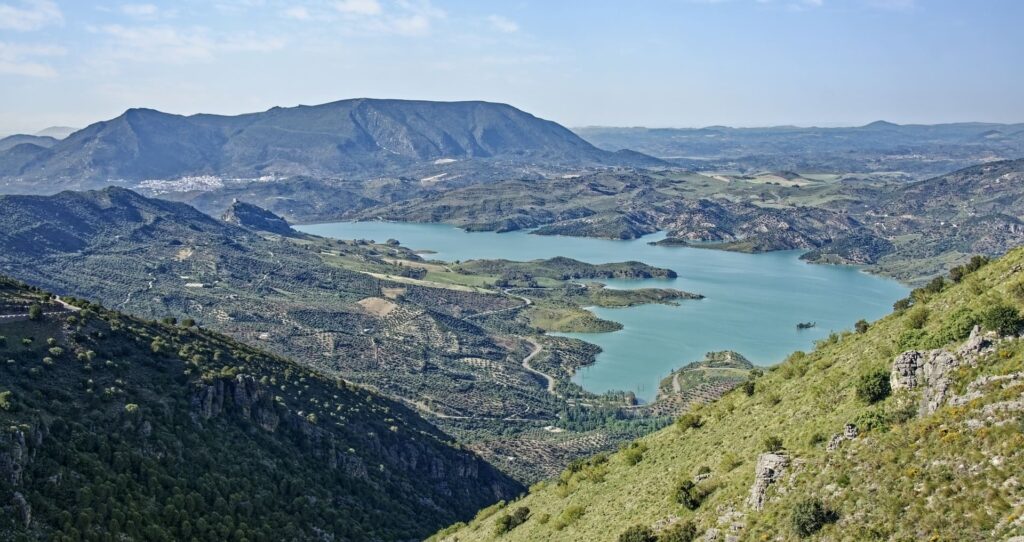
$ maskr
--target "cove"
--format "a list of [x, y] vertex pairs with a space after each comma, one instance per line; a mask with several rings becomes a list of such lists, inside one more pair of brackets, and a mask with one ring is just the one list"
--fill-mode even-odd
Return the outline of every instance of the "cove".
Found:
[[[613, 390], [633, 391], [640, 399], [651, 401], [657, 393], [657, 383], [673, 369], [703, 358], [707, 351], [736, 350], [758, 365], [774, 365], [796, 350], [807, 350], [832, 331], [849, 329], [861, 318], [871, 321], [888, 314], [894, 301], [906, 296], [910, 290], [899, 282], [865, 273], [854, 267], [809, 264], [798, 259], [802, 251], [784, 251], [761, 254], [746, 254], [696, 248], [651, 246], [649, 242], [660, 238], [660, 233], [629, 241], [531, 235], [525, 232], [466, 232], [450, 225], [379, 222], [375, 221], [302, 225], [295, 228], [311, 234], [342, 239], [370, 239], [380, 242], [393, 237], [410, 249], [435, 251], [426, 258], [448, 261], [482, 259], [528, 260], [564, 256], [595, 264], [631, 260], [676, 270], [677, 279], [625, 280], [604, 281], [613, 288], [670, 287], [705, 295], [705, 300], [683, 301], [677, 306], [653, 305], [616, 309], [591, 308], [599, 317], [620, 322], [624, 327], [619, 332], [591, 334], [558, 334], [581, 339], [602, 347], [596, 363], [577, 372], [573, 380], [595, 394]], [[796, 323], [814, 321], [817, 327], [797, 331]]]

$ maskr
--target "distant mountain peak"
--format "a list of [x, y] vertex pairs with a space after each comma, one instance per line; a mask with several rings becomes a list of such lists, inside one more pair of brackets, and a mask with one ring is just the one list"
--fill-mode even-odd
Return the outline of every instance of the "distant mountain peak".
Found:
[[78, 128], [63, 126], [51, 126], [33, 134], [38, 137], [47, 137], [59, 140], [65, 139], [68, 136], [78, 130]]
[[887, 128], [898, 128], [900, 125], [890, 122], [883, 120], [877, 120], [866, 125], [862, 128], [872, 128], [876, 129]]

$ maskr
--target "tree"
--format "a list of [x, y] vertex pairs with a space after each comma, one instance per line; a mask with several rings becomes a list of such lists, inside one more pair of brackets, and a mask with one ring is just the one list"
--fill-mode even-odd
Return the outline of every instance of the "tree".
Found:
[[798, 502], [793, 509], [792, 522], [793, 530], [799, 537], [804, 538], [812, 535], [817, 532], [826, 524], [835, 522], [838, 518], [837, 514], [825, 507], [823, 503], [817, 499], [811, 498]]
[[907, 309], [911, 306], [912, 302], [911, 298], [904, 298], [895, 302], [893, 306], [894, 311], [899, 312], [903, 311]]
[[1024, 322], [1018, 310], [1010, 306], [1001, 304], [991, 307], [983, 312], [981, 316], [981, 323], [988, 330], [997, 332], [1001, 335], [1009, 335], [1016, 334], [1024, 326]]
[[889, 372], [883, 369], [879, 369], [862, 375], [859, 378], [856, 387], [856, 394], [859, 399], [869, 404], [873, 404], [886, 398], [891, 392]]
[[28, 316], [29, 320], [36, 321], [40, 320], [43, 315], [42, 307], [38, 303], [33, 303], [29, 308]]
[[657, 538], [651, 528], [643, 525], [636, 525], [627, 529], [618, 537], [618, 542], [657, 542]]
[[869, 324], [866, 320], [862, 319], [855, 323], [855, 329], [856, 333], [861, 334], [866, 333], [869, 328]]

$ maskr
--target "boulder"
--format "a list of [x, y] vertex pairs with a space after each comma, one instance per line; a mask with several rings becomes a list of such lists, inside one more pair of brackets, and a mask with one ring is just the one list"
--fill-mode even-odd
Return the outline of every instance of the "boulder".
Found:
[[748, 505], [757, 510], [762, 510], [767, 498], [766, 494], [768, 487], [781, 479], [790, 461], [788, 456], [778, 453], [764, 453], [759, 456], [755, 469], [755, 480], [751, 488]]

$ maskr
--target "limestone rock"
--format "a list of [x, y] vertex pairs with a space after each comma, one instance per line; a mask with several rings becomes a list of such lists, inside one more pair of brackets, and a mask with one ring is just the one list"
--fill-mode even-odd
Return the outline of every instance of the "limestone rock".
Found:
[[757, 510], [762, 510], [766, 501], [766, 494], [768, 487], [781, 479], [790, 461], [786, 455], [775, 453], [764, 453], [759, 456], [756, 466], [755, 477], [748, 500], [748, 505]]
[[890, 386], [893, 391], [905, 389], [915, 389], [918, 385], [918, 375], [920, 368], [924, 365], [922, 353], [918, 351], [907, 351], [896, 357], [891, 368], [890, 379]]
[[30, 527], [31, 521], [31, 506], [20, 492], [13, 492], [12, 504], [18, 517], [26, 528]]
[[921, 415], [931, 414], [941, 406], [949, 393], [949, 375], [958, 367], [966, 363], [973, 363], [974, 359], [964, 359], [944, 349], [936, 349], [929, 351], [908, 351], [897, 356], [891, 369], [890, 380], [891, 388], [895, 391], [922, 388], [923, 392], [919, 411]]
[[851, 423], [848, 423], [844, 425], [843, 433], [839, 434], [834, 434], [831, 438], [827, 446], [826, 450], [831, 452], [839, 448], [842, 442], [846, 440], [854, 440], [858, 435], [858, 431], [857, 426]]

